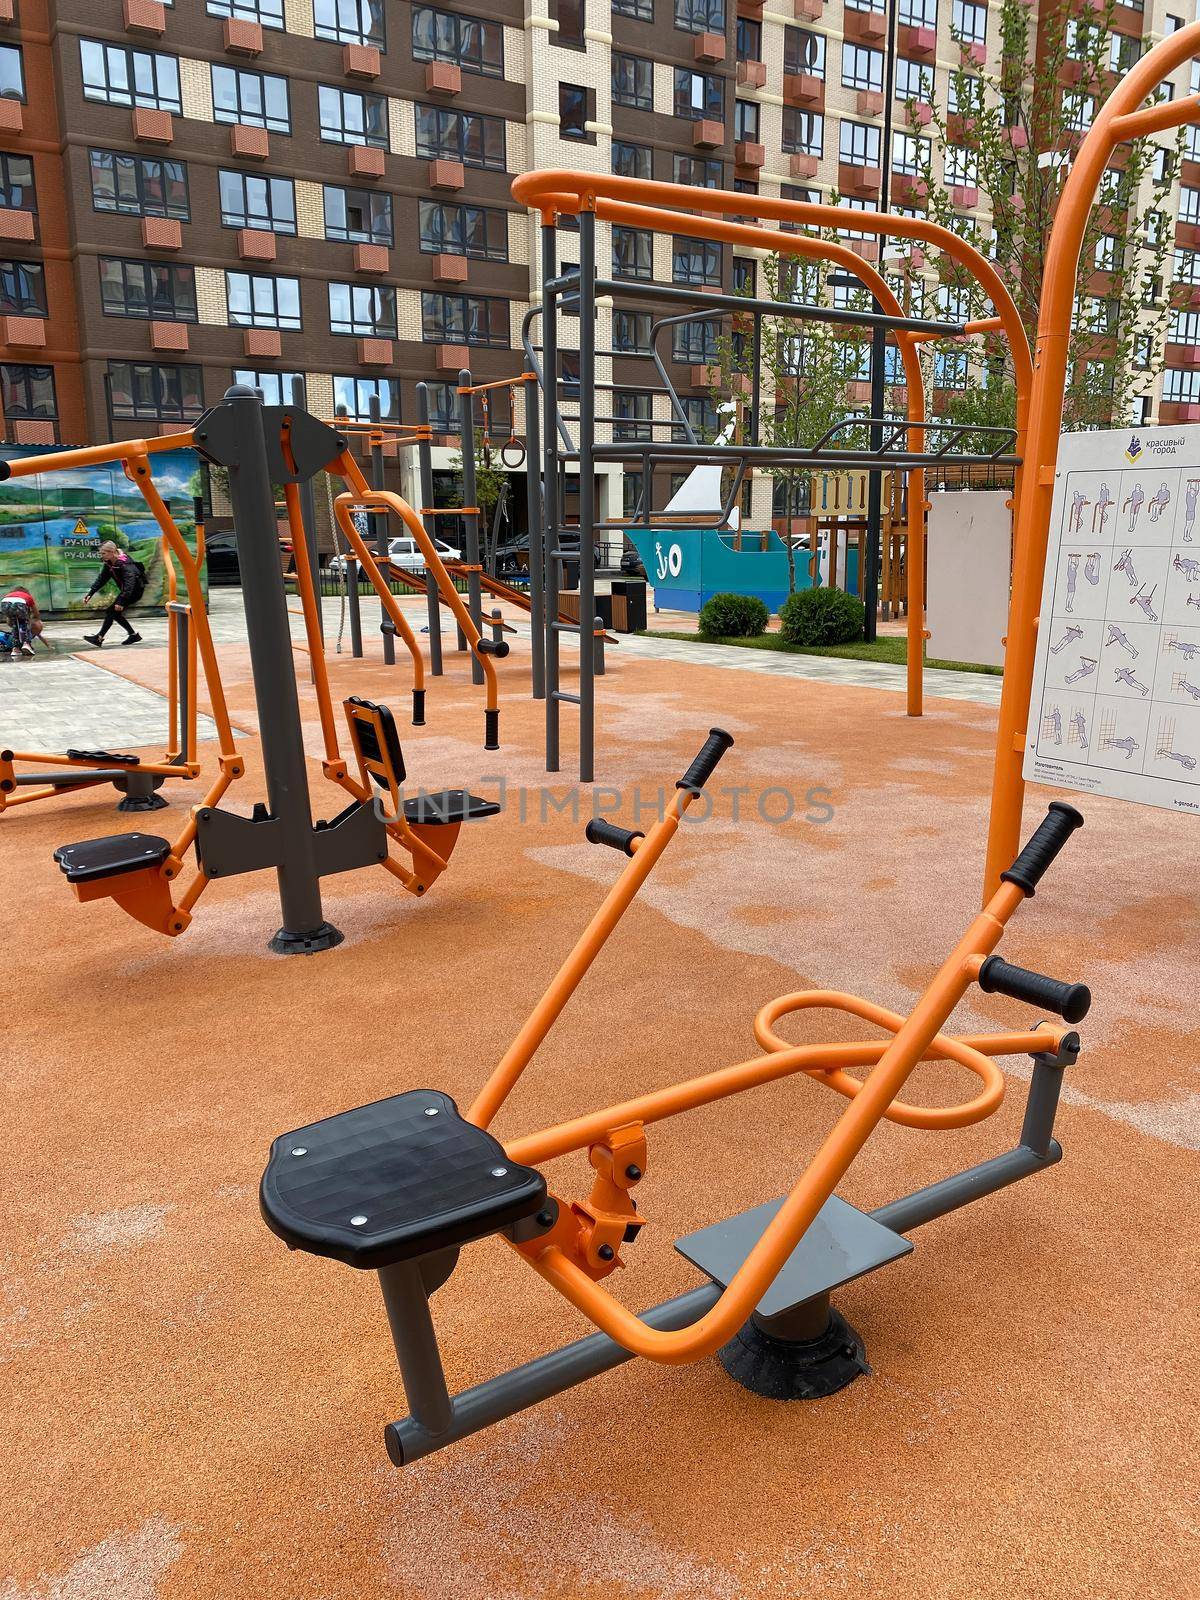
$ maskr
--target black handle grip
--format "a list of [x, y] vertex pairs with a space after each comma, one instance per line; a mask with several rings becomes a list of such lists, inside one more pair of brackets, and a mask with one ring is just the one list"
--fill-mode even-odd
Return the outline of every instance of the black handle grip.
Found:
[[1085, 984], [1063, 982], [1033, 971], [1007, 963], [994, 954], [983, 963], [978, 978], [979, 987], [986, 993], [999, 993], [1061, 1016], [1067, 1023], [1074, 1024], [1086, 1017], [1091, 1005], [1091, 991]]
[[499, 736], [499, 708], [495, 709], [485, 709], [485, 739], [484, 746], [485, 750], [496, 750], [500, 749]]
[[725, 753], [734, 743], [733, 736], [719, 728], [712, 728], [705, 743], [680, 780], [676, 784], [677, 788], [699, 792], [711, 776], [717, 765]]
[[1001, 874], [1002, 880], [1018, 884], [1030, 898], [1034, 894], [1036, 886], [1074, 831], [1083, 826], [1084, 818], [1076, 808], [1064, 802], [1055, 801], [1050, 803], [1047, 815], [1023, 848], [1011, 868]]
[[588, 842], [607, 846], [621, 851], [630, 857], [634, 854], [633, 841], [644, 838], [644, 833], [623, 828], [603, 818], [594, 818], [588, 821], [585, 831], [585, 836]]
[[425, 726], [425, 701], [426, 691], [422, 689], [413, 689], [412, 694], [413, 705], [412, 714], [412, 726]]
[[477, 641], [476, 648], [480, 654], [490, 655], [500, 658], [508, 657], [510, 650], [510, 644], [505, 640], [491, 640], [482, 637]]

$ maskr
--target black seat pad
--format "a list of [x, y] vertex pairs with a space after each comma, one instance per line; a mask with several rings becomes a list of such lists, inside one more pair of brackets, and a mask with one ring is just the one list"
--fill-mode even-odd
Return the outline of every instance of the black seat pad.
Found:
[[260, 1185], [260, 1205], [266, 1225], [291, 1247], [338, 1260], [357, 1268], [377, 1268], [483, 1237], [539, 1210], [547, 1192], [542, 1174], [511, 1161], [494, 1136], [462, 1119], [452, 1098], [438, 1091], [414, 1090], [342, 1113], [276, 1138]]
[[458, 789], [431, 793], [423, 793], [403, 803], [404, 820], [411, 824], [437, 825], [471, 821], [498, 814], [502, 808], [498, 803], [480, 798]]
[[82, 883], [161, 866], [170, 852], [170, 841], [162, 837], [136, 832], [88, 840], [54, 850], [54, 858], [70, 883]]

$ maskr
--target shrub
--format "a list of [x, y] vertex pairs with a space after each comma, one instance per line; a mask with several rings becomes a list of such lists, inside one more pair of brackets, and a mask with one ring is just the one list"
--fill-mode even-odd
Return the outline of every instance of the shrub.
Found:
[[820, 587], [800, 591], [789, 596], [780, 611], [781, 635], [790, 644], [809, 647], [848, 643], [864, 637], [865, 605], [859, 598], [837, 589]]
[[769, 618], [768, 608], [758, 596], [731, 593], [720, 593], [712, 596], [705, 604], [698, 615], [700, 632], [710, 637], [742, 638], [759, 636], [765, 631]]

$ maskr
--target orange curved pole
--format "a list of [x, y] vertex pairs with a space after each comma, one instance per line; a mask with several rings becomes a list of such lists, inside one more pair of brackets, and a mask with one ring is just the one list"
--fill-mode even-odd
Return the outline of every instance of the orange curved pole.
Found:
[[1168, 74], [1200, 53], [1200, 21], [1180, 29], [1155, 45], [1121, 80], [1098, 112], [1073, 161], [1059, 201], [1047, 251], [1036, 341], [1036, 363], [1023, 456], [1026, 464], [1016, 491], [1012, 585], [1002, 693], [994, 767], [984, 888], [990, 894], [1019, 843], [1024, 795], [1023, 760], [1037, 640], [1037, 628], [1053, 498], [1054, 473], [1063, 414], [1071, 326], [1079, 263], [1088, 216], [1113, 151], [1125, 138], [1197, 119], [1197, 96], [1139, 112], [1142, 102]]

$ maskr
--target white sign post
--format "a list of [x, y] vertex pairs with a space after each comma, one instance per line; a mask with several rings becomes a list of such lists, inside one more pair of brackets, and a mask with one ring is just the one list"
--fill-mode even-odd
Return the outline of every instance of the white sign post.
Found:
[[1177, 810], [1200, 811], [1200, 426], [1065, 434], [1060, 443], [1024, 763], [1025, 779]]

